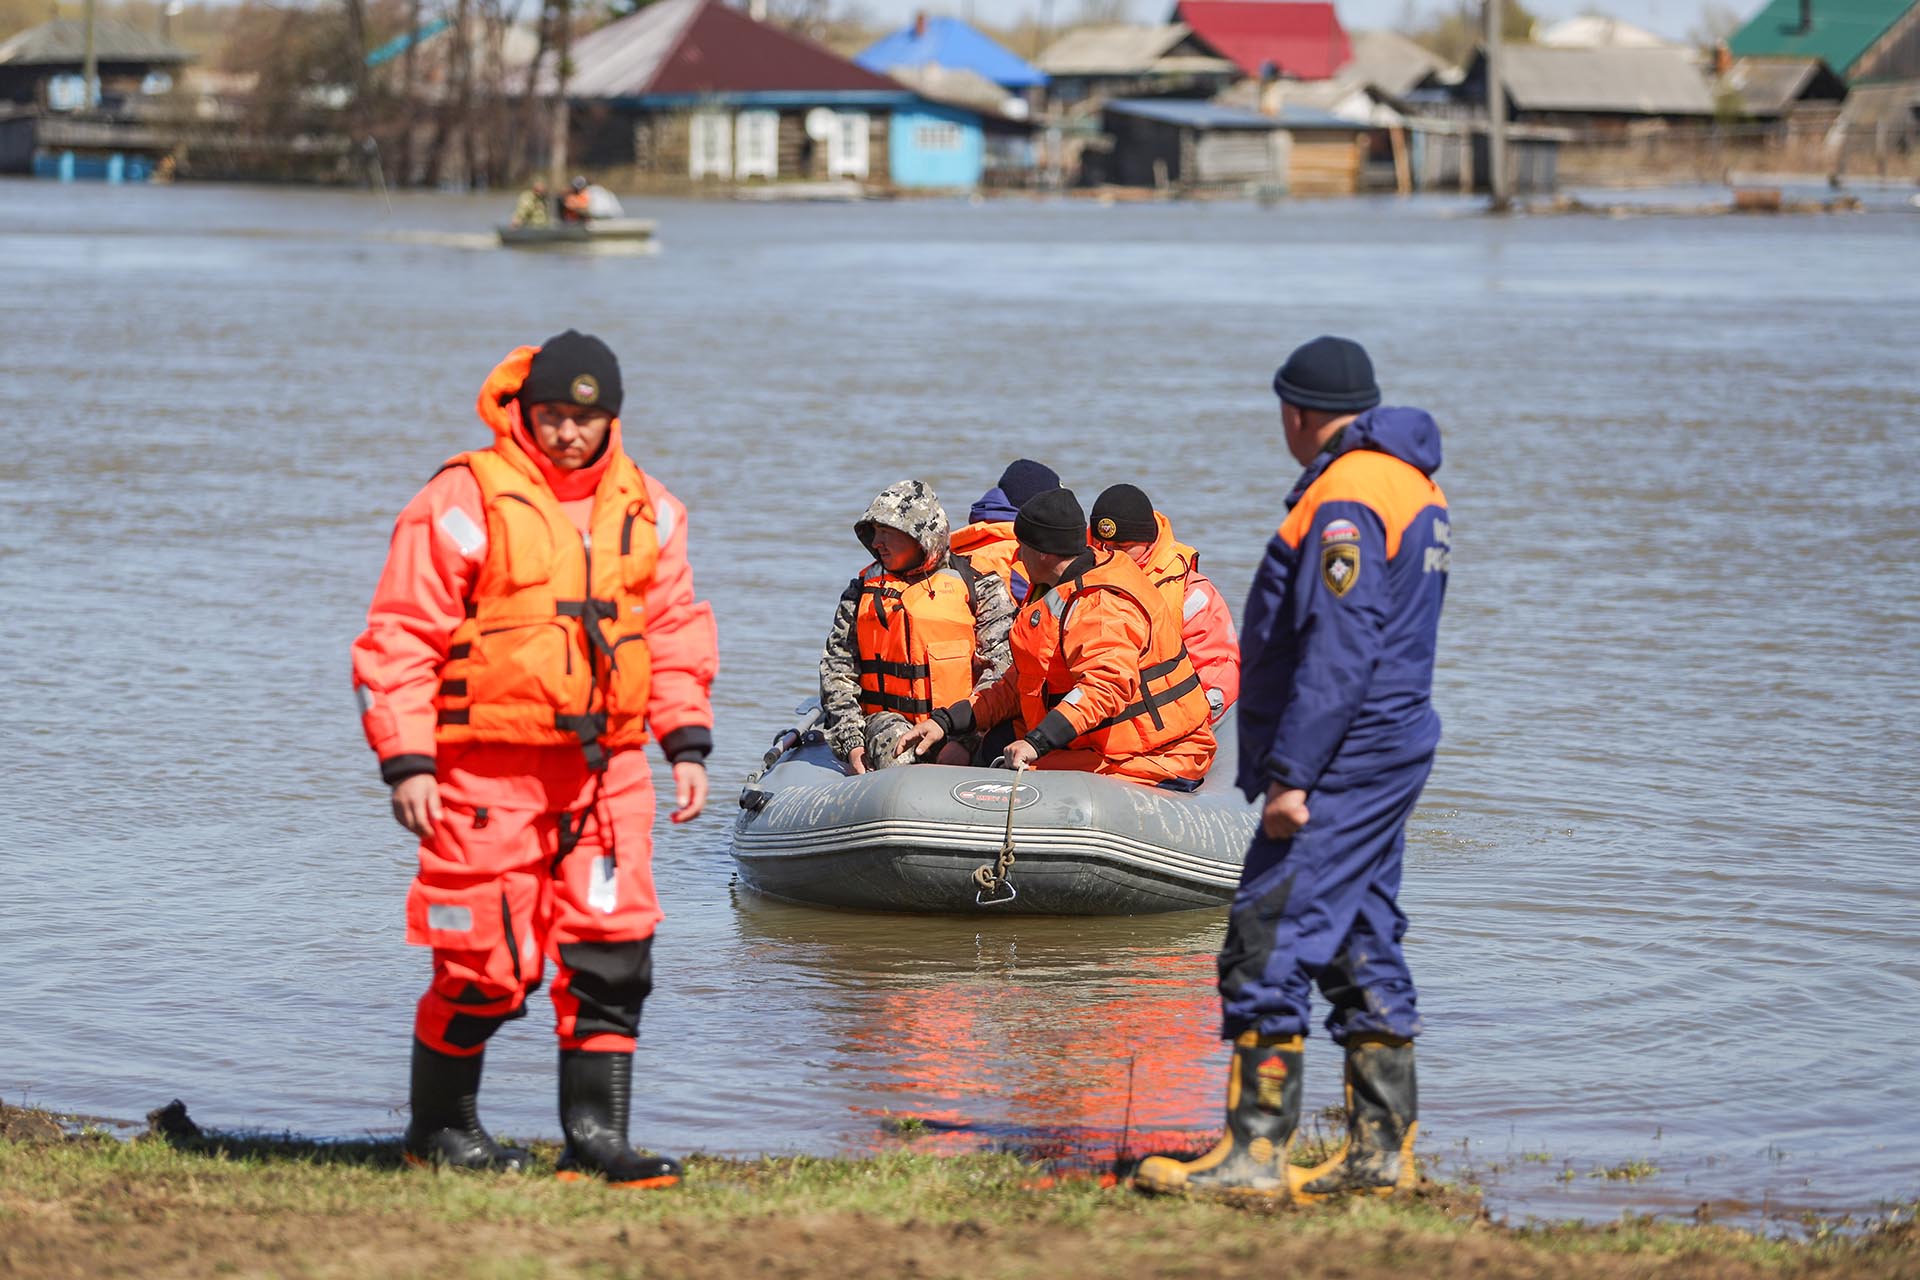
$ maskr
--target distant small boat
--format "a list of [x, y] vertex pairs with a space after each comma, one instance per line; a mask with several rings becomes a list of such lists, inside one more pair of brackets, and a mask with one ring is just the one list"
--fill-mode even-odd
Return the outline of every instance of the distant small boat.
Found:
[[503, 247], [525, 248], [556, 247], [591, 244], [637, 243], [652, 240], [657, 223], [651, 219], [625, 218], [610, 218], [581, 223], [554, 223], [542, 226], [511, 227], [506, 225], [498, 228], [499, 241]]

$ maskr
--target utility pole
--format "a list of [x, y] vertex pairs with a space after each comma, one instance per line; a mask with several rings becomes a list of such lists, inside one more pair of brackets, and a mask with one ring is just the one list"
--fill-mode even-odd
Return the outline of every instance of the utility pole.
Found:
[[83, 99], [85, 108], [89, 110], [95, 109], [101, 104], [98, 89], [98, 70], [95, 41], [96, 0], [85, 0], [84, 12], [83, 81]]
[[569, 108], [567, 98], [567, 83], [571, 69], [570, 60], [571, 34], [571, 0], [559, 0], [554, 11], [555, 93], [550, 124], [549, 163], [549, 186], [552, 200], [559, 201], [566, 190], [569, 134]]
[[1486, 94], [1490, 212], [1509, 213], [1511, 206], [1511, 192], [1506, 153], [1506, 97], [1501, 70], [1503, 0], [1483, 0], [1484, 67], [1486, 80]]

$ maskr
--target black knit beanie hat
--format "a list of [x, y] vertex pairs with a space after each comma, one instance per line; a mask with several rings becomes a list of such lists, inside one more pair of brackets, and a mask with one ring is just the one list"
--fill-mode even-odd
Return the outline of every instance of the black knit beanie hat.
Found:
[[602, 409], [618, 417], [623, 395], [619, 364], [612, 350], [599, 338], [570, 329], [547, 340], [533, 358], [518, 397], [524, 407], [551, 402], [569, 402]]
[[1035, 495], [1021, 506], [1014, 524], [1015, 534], [1020, 543], [1048, 555], [1074, 556], [1088, 550], [1086, 517], [1075, 495], [1069, 489], [1055, 488]]
[[1135, 543], [1154, 542], [1158, 536], [1158, 527], [1152, 503], [1148, 496], [1136, 486], [1124, 483], [1111, 486], [1099, 494], [1091, 514], [1091, 528], [1094, 536], [1108, 542]]

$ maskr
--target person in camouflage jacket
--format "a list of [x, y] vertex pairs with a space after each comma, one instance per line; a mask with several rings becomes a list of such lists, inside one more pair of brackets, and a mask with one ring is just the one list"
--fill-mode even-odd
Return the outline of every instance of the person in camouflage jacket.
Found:
[[[883, 489], [854, 527], [855, 535], [876, 561], [851, 581], [841, 596], [820, 664], [820, 686], [827, 740], [855, 774], [912, 760], [895, 756], [898, 740], [928, 712], [909, 713], [875, 706], [879, 681], [868, 662], [866, 705], [863, 705], [860, 609], [885, 608], [884, 600], [912, 597], [917, 586], [936, 591], [950, 587], [942, 575], [964, 585], [970, 603], [974, 633], [971, 692], [990, 686], [1011, 664], [1010, 630], [1016, 609], [1004, 582], [997, 574], [977, 572], [968, 560], [949, 551], [949, 522], [931, 485], [913, 479]], [[942, 763], [967, 763], [974, 743], [949, 743], [938, 759]], [[930, 692], [920, 700], [936, 706]], [[883, 580], [888, 586], [883, 595], [876, 592]]]

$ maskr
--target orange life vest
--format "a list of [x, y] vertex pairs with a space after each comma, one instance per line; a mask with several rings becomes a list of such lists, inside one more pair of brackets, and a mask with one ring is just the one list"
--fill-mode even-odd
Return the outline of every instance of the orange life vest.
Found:
[[1109, 758], [1141, 755], [1166, 746], [1207, 725], [1211, 708], [1182, 640], [1180, 616], [1168, 608], [1157, 588], [1124, 553], [1106, 552], [1106, 559], [1049, 590], [1040, 601], [1027, 603], [1013, 632], [1014, 665], [1020, 698], [1022, 727], [1029, 731], [1079, 683], [1064, 658], [1066, 636], [1076, 599], [1091, 592], [1115, 592], [1136, 604], [1148, 618], [1149, 637], [1140, 654], [1140, 697], [1132, 705], [1087, 729], [1070, 746], [1092, 749]]
[[594, 493], [588, 535], [584, 540], [530, 459], [498, 447], [458, 455], [446, 465], [469, 467], [480, 487], [488, 535], [487, 552], [466, 605], [467, 617], [452, 635], [436, 701], [438, 741], [581, 746], [596, 769], [610, 750], [644, 743], [651, 671], [644, 596], [659, 554], [655, 517], [641, 470], [623, 453], [612, 458]]
[[1153, 544], [1143, 571], [1159, 590], [1176, 617], [1184, 617], [1188, 577], [1198, 566], [1199, 555], [1195, 549], [1173, 538], [1164, 517], [1155, 512], [1160, 524], [1159, 536]]
[[973, 689], [976, 630], [972, 591], [978, 575], [964, 559], [950, 558], [946, 565], [911, 582], [875, 564], [862, 571], [855, 634], [860, 663], [860, 704], [866, 714], [891, 710], [916, 723], [929, 717], [933, 711], [967, 699]]
[[950, 539], [950, 552], [968, 559], [977, 571], [997, 574], [1012, 590], [1012, 580], [1017, 570], [1018, 543], [1012, 521], [983, 522], [968, 525], [954, 532]]

